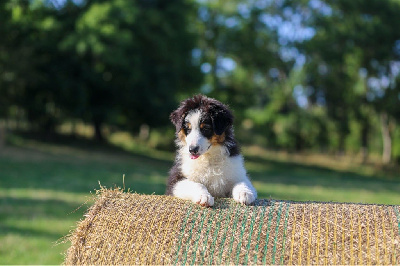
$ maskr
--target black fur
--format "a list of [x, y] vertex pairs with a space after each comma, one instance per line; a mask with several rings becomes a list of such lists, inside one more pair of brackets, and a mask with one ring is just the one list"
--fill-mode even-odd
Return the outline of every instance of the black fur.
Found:
[[167, 195], [173, 195], [173, 191], [172, 191], [175, 184], [185, 178], [182, 174], [180, 169], [181, 163], [180, 161], [175, 161], [175, 162], [169, 173], [169, 178], [167, 182], [166, 196]]
[[[221, 135], [225, 132], [225, 139], [223, 143], [227, 148], [229, 152], [229, 156], [235, 156], [240, 154], [240, 149], [234, 137], [233, 130], [233, 117], [232, 113], [227, 106], [216, 100], [202, 95], [197, 95], [192, 98], [187, 99], [181, 102], [179, 107], [171, 113], [170, 118], [171, 122], [176, 126], [176, 135], [178, 138], [178, 133], [183, 129], [186, 136], [188, 134], [184, 124], [186, 115], [191, 111], [197, 109], [201, 110], [207, 117], [202, 118], [208, 124], [210, 119], [213, 128], [213, 132], [203, 134], [206, 136], [210, 134], [210, 138], [214, 133], [217, 135]], [[170, 169], [170, 175], [167, 184], [167, 188], [166, 195], [172, 195], [172, 189], [177, 182], [185, 178], [181, 172], [181, 163], [177, 155], [174, 166]]]
[[213, 124], [214, 132], [218, 135], [224, 133], [227, 128], [232, 126], [233, 122], [233, 116], [231, 112], [227, 106], [216, 100], [202, 95], [197, 95], [192, 98], [182, 101], [178, 109], [171, 113], [170, 119], [176, 128], [176, 132], [178, 132], [182, 129], [185, 118], [189, 111], [199, 109], [204, 113], [209, 114]]
[[215, 134], [220, 135], [224, 133], [227, 128], [232, 126], [233, 122], [233, 116], [229, 109], [224, 105], [218, 102], [218, 104], [214, 104], [210, 105], [209, 111], [213, 126]]

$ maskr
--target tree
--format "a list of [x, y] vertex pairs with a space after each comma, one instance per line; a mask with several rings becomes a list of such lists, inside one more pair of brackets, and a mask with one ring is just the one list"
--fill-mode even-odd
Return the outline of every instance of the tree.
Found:
[[[384, 1], [373, 0], [363, 1], [352, 1], [338, 0], [336, 1], [324, 1], [331, 10], [329, 14], [316, 10], [310, 22], [316, 30], [316, 36], [300, 47], [308, 55], [307, 67], [309, 75], [308, 82], [314, 89], [315, 99], [319, 94], [324, 96], [329, 116], [337, 122], [340, 134], [340, 146], [342, 150], [344, 139], [348, 132], [348, 123], [351, 116], [359, 120], [361, 124], [363, 146], [367, 146], [367, 134], [370, 129], [369, 112], [361, 111], [371, 109], [380, 114], [388, 103], [386, 95], [391, 95], [396, 89], [394, 85], [385, 87], [373, 88], [369, 82], [372, 77], [380, 79], [396, 75], [388, 71], [392, 62], [399, 59], [395, 48], [400, 36], [398, 30], [400, 23], [396, 18], [400, 15], [400, 2], [388, 0]], [[367, 81], [360, 85], [359, 81], [363, 79]], [[388, 113], [392, 118], [396, 113]], [[365, 77], [361, 77], [359, 73], [364, 73]], [[385, 147], [391, 146], [384, 143]], [[309, 2], [307, 1], [305, 6], [307, 7]], [[383, 130], [384, 134], [389, 131]], [[394, 98], [395, 102], [399, 98]], [[385, 115], [381, 116], [384, 120]]]
[[118, 0], [116, 1], [89, 1], [85, 10], [77, 20], [75, 26], [75, 31], [67, 35], [61, 44], [63, 51], [71, 55], [74, 67], [69, 68], [70, 73], [75, 77], [76, 94], [80, 96], [80, 100], [74, 109], [79, 110], [75, 115], [82, 117], [93, 122], [98, 140], [102, 139], [101, 127], [105, 122], [120, 125], [126, 124], [131, 129], [137, 129], [141, 124], [145, 123], [151, 126], [162, 126], [168, 122], [168, 114], [176, 105], [176, 94], [188, 90], [193, 90], [200, 77], [198, 67], [192, 64], [190, 54], [194, 44], [194, 35], [188, 31], [188, 22], [193, 6], [183, 1], [140, 1]]
[[276, 40], [273, 35], [274, 33], [262, 21], [262, 15], [272, 9], [273, 5], [264, 7], [258, 6], [253, 2], [245, 3], [238, 1], [204, 1], [199, 8], [199, 21], [198, 28], [202, 37], [199, 42], [199, 59], [202, 64], [202, 69], [205, 74], [205, 80], [202, 91], [229, 104], [235, 109], [239, 122], [244, 119], [245, 110], [257, 104], [264, 104], [268, 95], [267, 85], [274, 80], [268, 74], [271, 68], [280, 68], [283, 64], [278, 55]]
[[201, 78], [198, 65], [193, 62], [191, 53], [196, 41], [196, 35], [190, 27], [193, 23], [195, 4], [184, 0], [176, 1], [139, 1], [119, 0], [113, 1], [89, 0], [78, 3], [68, 0], [61, 3], [57, 1], [2, 1], [0, 5], [2, 39], [0, 43], [0, 68], [4, 74], [0, 78], [0, 116], [5, 116], [14, 107], [23, 112], [25, 118], [38, 129], [48, 131], [54, 130], [55, 126], [67, 118], [77, 118], [93, 123], [97, 140], [103, 140], [102, 125], [106, 123], [120, 126], [136, 131], [141, 124], [145, 123], [155, 127], [161, 127], [168, 123], [168, 115], [177, 103], [177, 94], [189, 94], [194, 91]]
[[51, 131], [54, 127], [58, 119], [57, 115], [58, 111], [55, 102], [55, 96], [57, 92], [51, 81], [51, 67], [57, 53], [54, 43], [56, 43], [60, 36], [60, 25], [56, 23], [53, 15], [47, 7], [36, 5], [36, 1], [3, 1], [0, 6], [2, 14], [2, 34], [0, 66], [4, 74], [0, 81], [0, 85], [3, 103], [2, 106], [4, 115], [8, 115], [13, 108], [23, 113], [25, 118], [38, 128], [41, 128], [47, 131]]

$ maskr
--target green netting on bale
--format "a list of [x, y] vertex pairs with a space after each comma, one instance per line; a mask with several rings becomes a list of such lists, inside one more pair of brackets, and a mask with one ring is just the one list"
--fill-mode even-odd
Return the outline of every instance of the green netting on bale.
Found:
[[65, 264], [293, 264], [400, 264], [400, 206], [330, 203], [311, 203], [270, 200], [257, 200], [253, 206], [243, 206], [230, 199], [217, 199], [213, 208], [206, 208], [170, 196], [142, 195], [122, 192], [118, 190], [102, 190], [95, 203], [70, 237], [71, 246], [67, 252]]

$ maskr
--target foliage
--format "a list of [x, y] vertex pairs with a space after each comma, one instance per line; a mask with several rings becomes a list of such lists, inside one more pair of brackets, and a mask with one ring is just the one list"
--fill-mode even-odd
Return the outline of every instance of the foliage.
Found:
[[172, 146], [159, 138], [169, 132], [168, 114], [176, 107], [179, 100], [199, 92], [217, 98], [234, 108], [238, 136], [249, 143], [293, 151], [314, 150], [361, 153], [367, 161], [369, 153], [383, 153], [386, 164], [392, 155], [399, 160], [398, 143], [398, 125], [400, 117], [400, 39], [399, 26], [400, 2], [392, 0], [335, 0], [267, 1], [263, 0], [241, 1], [181, 0], [177, 1], [77, 0], [9, 0], [0, 2], [0, 117], [5, 120], [25, 123], [31, 128], [50, 133], [59, 125], [78, 121], [93, 124], [96, 139], [104, 140], [104, 128], [121, 129], [136, 133], [142, 128], [150, 128], [147, 138], [149, 145], [167, 148]]
[[[152, 126], [167, 124], [168, 114], [177, 103], [175, 97], [176, 93], [192, 91], [200, 75], [198, 68], [191, 61], [189, 56], [195, 41], [194, 35], [189, 31], [188, 24], [194, 5], [183, 1], [135, 1], [119, 0], [117, 1], [89, 1], [79, 6], [68, 0], [60, 9], [41, 1], [35, 5], [22, 1], [9, 1], [2, 4], [2, 12], [9, 15], [8, 28], [4, 29], [4, 36], [16, 36], [4, 41], [4, 49], [10, 57], [5, 59], [1, 65], [5, 68], [4, 73], [10, 73], [14, 78], [13, 82], [6, 90], [11, 93], [14, 85], [19, 94], [9, 99], [25, 112], [28, 120], [44, 129], [49, 129], [66, 117], [71, 118], [79, 118], [94, 123], [97, 138], [102, 139], [101, 127], [104, 123], [122, 125], [135, 130], [144, 122]], [[14, 67], [7, 62], [18, 62]], [[16, 57], [25, 53], [23, 58]]]
[[[308, 56], [308, 60], [306, 64], [307, 82], [313, 89], [312, 99], [316, 100], [323, 95], [329, 118], [334, 120], [339, 131], [340, 141], [339, 148], [344, 151], [344, 142], [350, 131], [351, 119], [355, 119], [361, 124], [360, 131], [360, 136], [363, 148], [368, 148], [368, 133], [372, 131], [371, 114], [386, 112], [393, 118], [398, 119], [398, 111], [400, 90], [395, 79], [398, 74], [391, 69], [398, 59], [399, 54], [396, 48], [400, 35], [398, 31], [399, 21], [395, 19], [396, 14], [400, 14], [400, 6], [398, 2], [392, 1], [343, 1], [339, 0], [329, 3], [332, 10], [330, 16], [315, 10], [312, 23], [316, 30], [316, 36], [300, 46]], [[372, 81], [384, 80], [387, 79], [389, 84], [373, 84]]]

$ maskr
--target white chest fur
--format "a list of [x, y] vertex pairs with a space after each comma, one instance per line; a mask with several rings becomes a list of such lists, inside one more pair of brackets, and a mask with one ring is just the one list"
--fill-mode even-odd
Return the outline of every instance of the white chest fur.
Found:
[[226, 197], [232, 192], [232, 188], [236, 183], [247, 180], [246, 171], [244, 167], [243, 157], [241, 155], [229, 157], [225, 147], [221, 146], [212, 146], [208, 151], [197, 159], [190, 159], [190, 155], [181, 148], [180, 153], [182, 160], [182, 174], [189, 180], [203, 184], [214, 197]]

